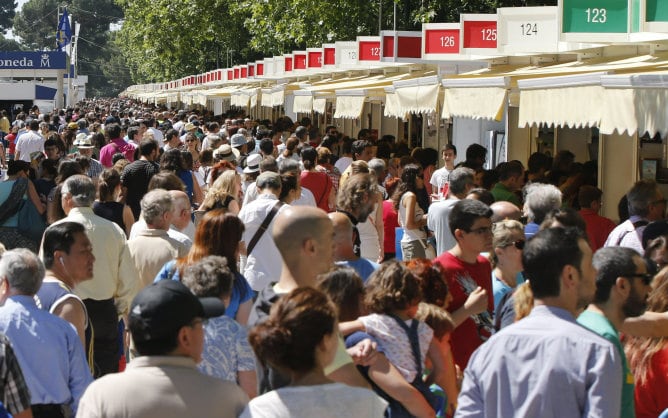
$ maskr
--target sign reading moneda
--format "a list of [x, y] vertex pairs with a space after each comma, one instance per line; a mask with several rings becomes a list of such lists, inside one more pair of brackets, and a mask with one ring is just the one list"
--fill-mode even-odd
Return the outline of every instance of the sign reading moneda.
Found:
[[46, 51], [31, 52], [13, 51], [11, 52], [0, 52], [0, 70], [22, 69], [43, 70], [66, 70], [66, 52]]

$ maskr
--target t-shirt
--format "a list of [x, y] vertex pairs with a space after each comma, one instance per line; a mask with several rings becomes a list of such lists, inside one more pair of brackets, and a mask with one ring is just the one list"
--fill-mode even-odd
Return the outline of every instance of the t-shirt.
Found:
[[486, 311], [468, 318], [457, 327], [452, 334], [452, 349], [455, 362], [462, 370], [465, 368], [472, 353], [492, 335], [494, 329], [492, 318], [494, 310], [494, 305], [491, 278], [491, 266], [488, 260], [478, 255], [476, 264], [470, 264], [462, 261], [447, 251], [434, 260], [442, 265], [444, 272], [444, 279], [448, 285], [452, 300], [447, 310], [452, 313], [462, 307], [470, 294], [479, 286], [486, 290], [488, 297], [488, 306]]
[[363, 417], [376, 418], [383, 417], [388, 404], [372, 391], [368, 389], [352, 387], [339, 383], [308, 386], [294, 386], [284, 387], [267, 393], [252, 400], [240, 416], [242, 418], [270, 418], [344, 418], [348, 417], [353, 418]]
[[578, 317], [577, 322], [608, 340], [616, 347], [622, 360], [622, 374], [621, 411], [620, 418], [635, 418], [634, 391], [634, 376], [631, 372], [617, 331], [612, 323], [604, 316], [598, 313], [586, 310]]
[[364, 258], [360, 258], [356, 260], [340, 261], [336, 262], [337, 265], [347, 267], [353, 268], [359, 275], [362, 279], [365, 284], [366, 282], [373, 272], [379, 268], [379, 264]]
[[318, 172], [303, 171], [301, 174], [301, 186], [310, 190], [314, 196], [317, 207], [329, 213], [329, 196], [333, 186], [331, 178], [326, 173]]
[[[514, 289], [509, 286], [498, 278], [492, 273], [492, 282], [494, 302], [494, 307], [495, 313], [498, 309], [499, 303], [504, 297], [508, 292], [512, 292]], [[516, 274], [516, 285], [518, 286], [524, 283], [524, 277], [521, 272]]]
[[448, 199], [443, 201], [435, 202], [430, 205], [427, 217], [427, 225], [429, 229], [434, 232], [436, 243], [436, 248], [437, 254], [441, 254], [451, 249], [456, 245], [456, 241], [448, 225], [449, 215], [453, 206], [460, 200], [456, 199]]

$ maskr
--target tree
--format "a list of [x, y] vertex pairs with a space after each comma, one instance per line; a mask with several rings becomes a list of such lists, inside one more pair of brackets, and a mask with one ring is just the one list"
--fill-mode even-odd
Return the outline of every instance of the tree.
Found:
[[15, 0], [0, 0], [0, 30], [3, 34], [12, 27], [12, 20], [15, 15], [15, 11], [17, 4]]
[[56, 33], [58, 22], [58, 0], [29, 0], [15, 16], [13, 30], [14, 34], [20, 38], [23, 46], [30, 50], [35, 50], [54, 49], [56, 46]]
[[227, 52], [233, 50], [234, 63], [245, 63], [256, 57], [248, 46], [249, 35], [243, 26], [243, 18], [236, 15], [229, 7], [233, 0], [183, 0], [177, 3], [172, 0], [118, 0], [126, 17], [122, 28], [116, 42], [122, 50], [135, 82], [151, 82], [172, 80], [191, 74], [196, 74], [226, 65]]

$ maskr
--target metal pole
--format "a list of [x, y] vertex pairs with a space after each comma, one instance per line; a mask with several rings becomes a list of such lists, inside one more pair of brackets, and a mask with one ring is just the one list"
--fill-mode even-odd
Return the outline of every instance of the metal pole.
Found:
[[382, 30], [382, 0], [379, 0], [379, 4], [378, 23], [378, 34], [380, 37], [380, 33]]

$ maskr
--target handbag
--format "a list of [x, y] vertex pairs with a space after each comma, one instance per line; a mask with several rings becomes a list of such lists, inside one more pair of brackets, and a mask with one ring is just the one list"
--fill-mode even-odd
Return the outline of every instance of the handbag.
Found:
[[247, 249], [247, 255], [250, 255], [255, 247], [259, 240], [267, 229], [271, 221], [274, 217], [280, 208], [280, 207], [284, 205], [282, 201], [278, 201], [272, 208], [266, 216], [264, 220], [249, 242]]
[[47, 226], [42, 216], [38, 211], [30, 199], [25, 199], [20, 205], [18, 213], [18, 228], [19, 232], [38, 243], [41, 242], [42, 236]]

